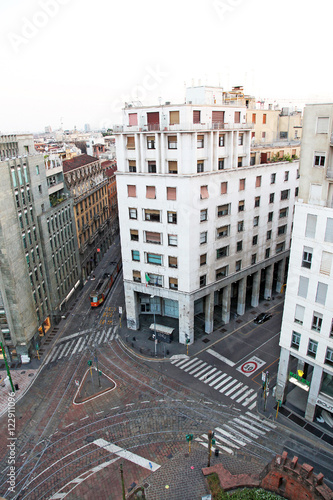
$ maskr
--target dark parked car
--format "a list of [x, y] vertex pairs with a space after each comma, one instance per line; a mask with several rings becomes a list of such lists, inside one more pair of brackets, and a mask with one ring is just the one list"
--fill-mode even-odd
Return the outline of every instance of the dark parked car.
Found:
[[254, 319], [254, 323], [259, 324], [261, 324], [269, 320], [272, 316], [271, 314], [267, 313], [261, 313]]

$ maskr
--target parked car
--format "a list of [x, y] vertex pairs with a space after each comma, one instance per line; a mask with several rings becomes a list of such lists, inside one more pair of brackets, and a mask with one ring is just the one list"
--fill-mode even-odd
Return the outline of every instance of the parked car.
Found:
[[259, 324], [261, 324], [269, 320], [272, 316], [271, 314], [267, 313], [261, 313], [254, 319], [254, 323]]

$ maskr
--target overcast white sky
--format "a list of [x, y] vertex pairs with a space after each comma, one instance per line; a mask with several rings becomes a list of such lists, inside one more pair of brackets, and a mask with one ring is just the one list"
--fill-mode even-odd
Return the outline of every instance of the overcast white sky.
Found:
[[244, 85], [246, 93], [280, 102], [284, 99], [311, 102], [333, 102], [331, 23], [333, 11], [333, 3], [326, 0], [185, 0], [120, 0], [0, 0], [1, 41], [0, 46], [0, 132], [43, 131], [46, 124], [58, 129], [62, 119], [64, 128], [82, 128], [86, 122], [93, 127], [111, 126], [120, 121], [120, 110], [124, 102], [138, 99], [144, 104], [157, 104], [160, 97], [164, 101], [183, 102], [185, 85], [197, 84], [220, 85], [227, 90], [233, 85]]

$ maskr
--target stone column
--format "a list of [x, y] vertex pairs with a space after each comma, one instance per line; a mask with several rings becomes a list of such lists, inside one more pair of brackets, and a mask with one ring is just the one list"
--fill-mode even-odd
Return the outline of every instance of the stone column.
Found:
[[214, 313], [214, 292], [209, 293], [211, 294], [206, 295], [205, 300], [205, 333], [209, 334], [213, 332], [214, 326], [214, 317], [213, 319]]
[[246, 292], [246, 282], [247, 278], [245, 277], [238, 281], [238, 289], [237, 310], [237, 314], [241, 316], [245, 313]]
[[273, 271], [274, 267], [275, 266], [271, 265], [266, 268], [265, 281], [265, 288], [264, 295], [265, 299], [272, 296], [272, 291], [273, 275]]
[[131, 289], [124, 283], [125, 291], [126, 314], [127, 320], [127, 327], [132, 330], [139, 330], [139, 311], [136, 292]]
[[230, 319], [230, 310], [231, 290], [231, 284], [230, 284], [223, 288], [222, 307], [222, 320], [225, 324], [229, 323]]
[[279, 367], [278, 371], [276, 387], [276, 400], [280, 400], [283, 402], [285, 399], [285, 393], [288, 381], [289, 371], [290, 351], [282, 347], [281, 346]]
[[282, 260], [278, 262], [277, 273], [277, 278], [276, 291], [277, 293], [281, 293], [281, 289], [284, 284], [284, 277], [285, 263], [285, 259], [282, 259]]
[[305, 413], [305, 419], [312, 422], [314, 417], [316, 405], [317, 398], [321, 387], [323, 370], [320, 366], [314, 364], [311, 381], [310, 389], [308, 395], [307, 405]]
[[253, 307], [257, 307], [259, 303], [260, 283], [260, 271], [257, 271], [257, 272], [253, 274], [252, 291], [251, 302], [251, 306]]
[[179, 299], [179, 343], [184, 344], [186, 343], [186, 338], [185, 333], [190, 340], [191, 345], [194, 341], [194, 301], [190, 296], [182, 294]]

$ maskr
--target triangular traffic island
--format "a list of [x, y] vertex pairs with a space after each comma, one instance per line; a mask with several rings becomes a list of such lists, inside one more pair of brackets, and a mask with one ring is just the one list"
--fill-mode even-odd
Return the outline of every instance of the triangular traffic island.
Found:
[[116, 387], [116, 383], [109, 377], [99, 370], [99, 375], [98, 373], [96, 367], [90, 367], [86, 372], [82, 380], [79, 384], [76, 380], [75, 382], [77, 385], [78, 383], [78, 387], [72, 403], [76, 405], [85, 403], [114, 390]]

